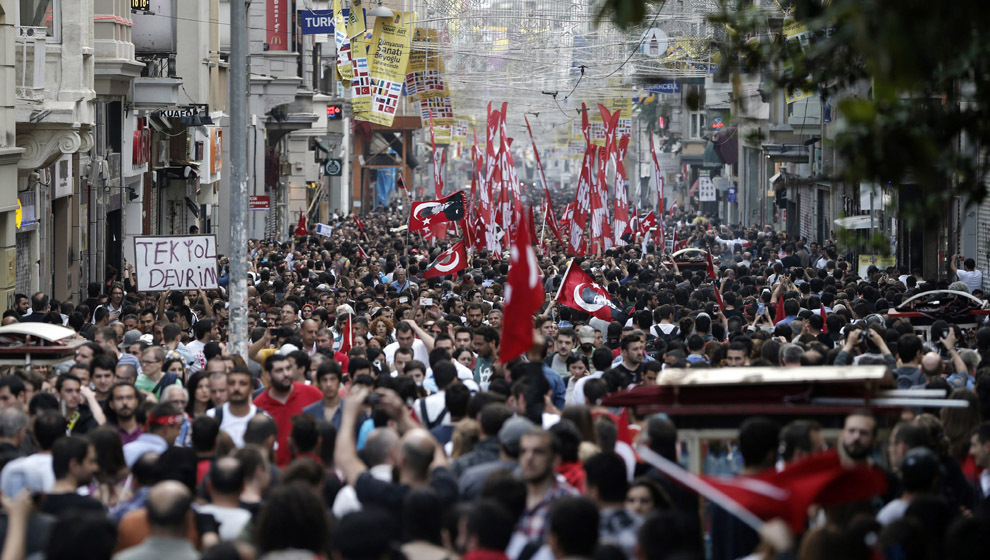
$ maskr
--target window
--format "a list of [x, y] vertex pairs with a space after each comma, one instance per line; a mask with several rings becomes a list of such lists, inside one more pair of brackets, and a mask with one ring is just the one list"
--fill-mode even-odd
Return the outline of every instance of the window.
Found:
[[18, 0], [19, 14], [19, 25], [27, 27], [45, 27], [48, 42], [60, 43], [60, 27], [61, 21], [60, 0]]
[[700, 139], [705, 132], [706, 122], [706, 113], [703, 111], [692, 111], [689, 115], [689, 137], [693, 139]]

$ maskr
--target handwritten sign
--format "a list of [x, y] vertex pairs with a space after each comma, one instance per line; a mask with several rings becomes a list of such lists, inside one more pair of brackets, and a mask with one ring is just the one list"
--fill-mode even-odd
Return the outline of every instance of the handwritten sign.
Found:
[[216, 235], [192, 235], [190, 236], [134, 236], [135, 271], [138, 289], [142, 291], [151, 291], [213, 289], [218, 288], [218, 278], [216, 258]]

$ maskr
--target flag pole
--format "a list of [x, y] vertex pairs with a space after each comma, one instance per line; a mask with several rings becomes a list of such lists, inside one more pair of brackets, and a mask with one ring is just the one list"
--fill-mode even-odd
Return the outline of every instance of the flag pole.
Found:
[[568, 265], [562, 278], [561, 283], [554, 297], [554, 301], [557, 301], [566, 281], [570, 270], [574, 263], [576, 257], [572, 257]]
[[708, 483], [698, 476], [686, 470], [679, 465], [663, 457], [645, 445], [640, 445], [635, 448], [639, 457], [679, 483], [721, 507], [751, 528], [759, 533], [765, 522], [750, 511], [715, 487]]

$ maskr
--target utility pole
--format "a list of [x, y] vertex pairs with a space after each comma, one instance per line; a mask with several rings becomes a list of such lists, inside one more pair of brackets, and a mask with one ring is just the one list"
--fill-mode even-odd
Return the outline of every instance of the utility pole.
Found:
[[230, 25], [231, 43], [229, 88], [230, 114], [231, 162], [230, 195], [231, 248], [229, 294], [229, 332], [228, 347], [230, 352], [247, 359], [248, 342], [247, 323], [248, 274], [247, 217], [248, 196], [247, 189], [247, 115], [246, 98], [248, 89], [247, 76], [248, 53], [246, 0], [230, 0]]

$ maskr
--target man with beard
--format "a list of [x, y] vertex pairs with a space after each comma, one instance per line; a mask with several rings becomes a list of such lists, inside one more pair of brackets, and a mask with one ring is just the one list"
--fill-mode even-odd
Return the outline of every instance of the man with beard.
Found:
[[846, 417], [840, 437], [839, 448], [841, 463], [848, 468], [871, 465], [870, 457], [876, 442], [876, 421], [873, 415], [867, 410], [853, 412]]
[[[275, 354], [266, 359], [264, 367], [270, 381], [269, 387], [260, 395], [254, 399], [254, 404], [266, 412], [275, 420], [278, 431], [276, 455], [276, 462], [279, 467], [284, 467], [291, 459], [291, 451], [287, 440], [292, 428], [292, 417], [302, 414], [305, 407], [323, 399], [322, 392], [316, 387], [292, 381], [292, 365], [287, 356]], [[228, 394], [229, 400], [233, 396]]]
[[481, 326], [484, 319], [484, 312], [482, 304], [473, 302], [468, 304], [467, 309], [467, 315], [468, 327], [474, 330], [478, 329]]
[[138, 392], [133, 385], [125, 383], [117, 383], [110, 390], [109, 409], [113, 411], [116, 417], [115, 425], [124, 445], [135, 441], [144, 431], [135, 418], [135, 412], [139, 402]]
[[257, 406], [251, 402], [252, 388], [252, 377], [247, 367], [243, 366], [235, 366], [226, 376], [226, 402], [216, 408], [210, 409], [206, 412], [207, 416], [216, 418], [220, 425], [220, 429], [229, 435], [237, 448], [242, 448], [244, 444], [244, 436], [248, 423], [259, 411]]

